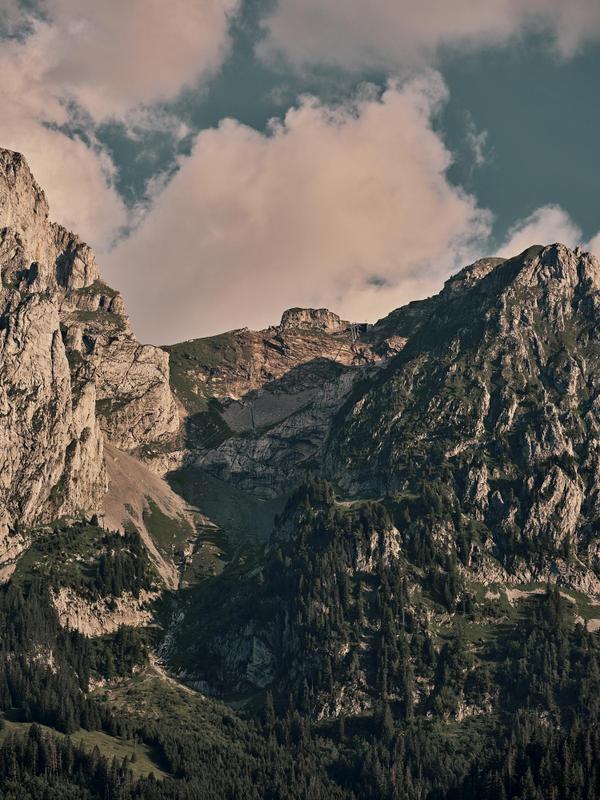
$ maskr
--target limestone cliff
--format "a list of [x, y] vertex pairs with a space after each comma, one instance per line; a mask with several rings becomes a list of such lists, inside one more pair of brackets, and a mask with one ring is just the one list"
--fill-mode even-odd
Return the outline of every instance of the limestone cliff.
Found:
[[303, 308], [296, 307], [287, 310], [283, 313], [279, 327], [283, 330], [296, 329], [320, 329], [329, 332], [333, 332], [345, 330], [349, 329], [350, 323], [341, 319], [338, 315], [325, 308], [315, 309]]
[[88, 248], [61, 228], [49, 222], [47, 204], [43, 193], [34, 181], [22, 155], [0, 150], [0, 515], [4, 526], [16, 523], [28, 525], [67, 513], [94, 510], [99, 506], [106, 484], [103, 460], [103, 440], [95, 413], [96, 391], [91, 365], [81, 362], [70, 364], [61, 332], [61, 303], [69, 287], [94, 279], [97, 274], [94, 259]]
[[171, 358], [171, 378], [174, 390], [187, 412], [184, 443], [189, 459], [218, 477], [266, 497], [278, 495], [287, 482], [317, 459], [333, 417], [358, 380], [366, 378], [385, 363], [391, 348], [363, 326], [352, 325], [326, 309], [293, 308], [284, 312], [280, 324], [261, 331], [236, 330], [218, 336], [184, 342], [167, 348]]
[[168, 356], [158, 348], [140, 345], [130, 331], [120, 295], [102, 283], [92, 250], [75, 235], [50, 221], [47, 201], [21, 154], [0, 149], [0, 531], [16, 524], [27, 526], [66, 514], [90, 513], [100, 509], [107, 482], [103, 456], [103, 434], [123, 448], [134, 449], [174, 432], [179, 424], [168, 382]]

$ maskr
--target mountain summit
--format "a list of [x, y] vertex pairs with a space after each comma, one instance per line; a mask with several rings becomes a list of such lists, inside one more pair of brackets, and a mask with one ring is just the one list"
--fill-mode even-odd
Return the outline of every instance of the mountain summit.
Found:
[[22, 155], [0, 149], [0, 267], [2, 282], [0, 292], [0, 405], [5, 411], [0, 417], [0, 449], [4, 456], [0, 473], [0, 523], [28, 525], [51, 520], [67, 513], [100, 511], [106, 482], [103, 453], [103, 437], [130, 451], [177, 430], [178, 416], [168, 383], [168, 357], [158, 348], [140, 345], [130, 331], [121, 296], [102, 282], [92, 250], [75, 235], [50, 221], [47, 202]]

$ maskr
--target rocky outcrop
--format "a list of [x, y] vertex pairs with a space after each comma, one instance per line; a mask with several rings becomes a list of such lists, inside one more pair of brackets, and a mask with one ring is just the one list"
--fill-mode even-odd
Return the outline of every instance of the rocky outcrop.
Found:
[[[102, 438], [95, 413], [96, 393], [92, 369], [84, 363], [70, 364], [61, 332], [61, 299], [65, 286], [96, 275], [94, 262], [89, 250], [62, 229], [48, 223], [48, 208], [43, 194], [33, 179], [22, 157], [5, 151], [0, 151], [0, 343], [0, 514], [4, 525], [29, 525], [68, 513], [89, 512], [98, 509], [106, 486]], [[70, 276], [69, 265], [77, 274]]]
[[341, 320], [339, 316], [325, 308], [315, 309], [297, 307], [289, 309], [283, 312], [279, 328], [283, 330], [298, 329], [320, 329], [331, 333], [348, 329], [350, 325], [349, 322]]
[[217, 477], [265, 497], [272, 497], [316, 459], [327, 436], [332, 420], [357, 381], [377, 371], [396, 348], [384, 347], [364, 327], [352, 326], [326, 309], [298, 309], [285, 310], [280, 324], [261, 331], [237, 330], [214, 337], [186, 342], [166, 348], [170, 354], [172, 384], [187, 413], [185, 446], [191, 459]]
[[93, 252], [78, 237], [50, 221], [47, 201], [21, 154], [0, 149], [0, 526], [31, 525], [67, 514], [91, 513], [100, 510], [106, 485], [103, 451], [103, 434], [123, 448], [134, 449], [172, 434], [178, 427], [176, 408], [168, 383], [168, 356], [158, 348], [140, 345], [130, 331], [120, 296], [101, 282]]
[[290, 386], [287, 392], [277, 387], [269, 387], [226, 407], [222, 415], [233, 433], [218, 446], [197, 454], [196, 463], [217, 477], [263, 497], [274, 497], [301, 476], [311, 463], [316, 463], [334, 417], [363, 371], [350, 368], [341, 369], [331, 362], [310, 366], [304, 379], [310, 378], [309, 382]]
[[148, 625], [153, 617], [151, 609], [152, 603], [157, 598], [157, 592], [141, 591], [137, 598], [128, 591], [117, 597], [100, 597], [93, 600], [81, 596], [71, 588], [63, 587], [52, 594], [52, 601], [61, 625], [66, 628], [77, 631], [88, 636], [98, 636], [114, 632], [121, 626], [130, 626], [135, 627]]
[[395, 559], [399, 557], [401, 549], [400, 536], [397, 529], [393, 528], [389, 530], [371, 531], [365, 539], [357, 539], [354, 568], [358, 573], [373, 574], [381, 563], [388, 565]]
[[179, 417], [169, 384], [169, 356], [158, 348], [150, 345], [142, 345], [132, 336], [126, 332], [115, 336], [104, 332], [91, 340], [89, 326], [85, 332], [90, 350], [89, 358], [95, 369], [99, 416], [103, 429], [112, 443], [124, 450], [134, 450], [151, 443], [161, 442], [176, 432], [179, 426]]
[[305, 367], [329, 362], [342, 366], [357, 366], [375, 361], [380, 358], [369, 343], [362, 339], [354, 341], [349, 323], [341, 322], [338, 317], [325, 309], [318, 311], [315, 324], [310, 323], [312, 311], [307, 309], [293, 309], [283, 313], [282, 324], [259, 331], [244, 329], [231, 331], [217, 336], [184, 342], [164, 348], [170, 355], [172, 386], [189, 414], [204, 408], [207, 400], [213, 398], [226, 403], [231, 400], [241, 400], [254, 391], [271, 388], [276, 391], [275, 383], [285, 378], [279, 393], [283, 394], [292, 383], [307, 383], [310, 370]]
[[169, 383], [169, 357], [163, 350], [153, 345], [141, 345], [130, 330], [121, 296], [91, 272], [87, 277], [93, 281], [80, 285], [83, 277], [75, 281], [75, 286], [62, 294], [60, 310], [62, 335], [73, 361], [82, 360], [91, 365], [96, 389], [98, 418], [103, 431], [112, 443], [124, 450], [136, 450], [146, 445], [160, 443], [175, 434], [179, 426], [179, 416]]

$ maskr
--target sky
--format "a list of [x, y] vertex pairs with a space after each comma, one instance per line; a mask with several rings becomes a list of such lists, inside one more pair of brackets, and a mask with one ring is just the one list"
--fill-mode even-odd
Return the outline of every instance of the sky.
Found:
[[600, 253], [600, 147], [600, 2], [589, 0], [370, 0], [168, 0], [0, 0], [0, 146], [23, 152], [48, 197], [52, 217], [93, 245], [105, 280], [124, 294], [134, 331], [143, 341], [164, 344], [241, 327], [261, 328], [278, 321], [284, 309], [293, 306], [328, 307], [347, 319], [373, 321], [406, 302], [437, 292], [451, 273], [482, 256], [516, 254], [530, 245], [559, 241]]

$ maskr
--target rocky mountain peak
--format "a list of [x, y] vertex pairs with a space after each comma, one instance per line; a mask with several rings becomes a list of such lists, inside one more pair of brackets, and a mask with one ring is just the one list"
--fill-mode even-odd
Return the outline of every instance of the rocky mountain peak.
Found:
[[459, 272], [452, 276], [445, 282], [443, 291], [449, 294], [459, 292], [469, 288], [486, 276], [507, 259], [500, 258], [482, 258], [460, 270]]
[[595, 256], [579, 247], [573, 250], [562, 244], [555, 243], [539, 249], [534, 257], [524, 258], [525, 254], [529, 254], [534, 249], [531, 248], [519, 257], [524, 262], [519, 274], [521, 282], [531, 285], [548, 286], [566, 290], [580, 285], [585, 289], [595, 289], [600, 287], [600, 264]]
[[0, 149], [0, 537], [15, 521], [29, 526], [64, 514], [99, 511], [107, 484], [103, 453], [104, 436], [124, 449], [133, 450], [175, 433], [179, 423], [176, 405], [169, 386], [168, 354], [158, 348], [141, 345], [130, 331], [121, 296], [102, 282], [93, 252], [77, 235], [50, 221], [47, 201], [21, 154]]
[[304, 308], [294, 307], [283, 312], [280, 324], [280, 328], [285, 330], [303, 328], [319, 328], [328, 332], [333, 332], [346, 329], [349, 325], [348, 321], [343, 321], [338, 315], [325, 308], [313, 309], [315, 308]]
[[499, 281], [491, 280], [486, 285], [489, 295], [500, 295], [503, 289], [513, 285], [534, 287], [551, 285], [556, 289], [567, 289], [582, 283], [592, 286], [597, 282], [600, 274], [600, 265], [593, 255], [585, 252], [580, 248], [571, 249], [559, 242], [545, 246], [539, 245], [531, 246], [521, 253], [509, 259], [496, 257], [483, 258], [463, 268], [445, 282], [441, 297], [455, 296], [470, 289], [493, 273]]
[[99, 279], [99, 271], [92, 250], [77, 236], [49, 220], [49, 207], [44, 193], [35, 180], [22, 154], [0, 148], [0, 249], [3, 283], [16, 289], [20, 284], [31, 287], [33, 291], [82, 289], [91, 285]]
[[[479, 262], [461, 273], [430, 304], [391, 368], [348, 407], [328, 457], [336, 482], [354, 492], [370, 484], [371, 491], [417, 491], [422, 477], [416, 464], [425, 465], [430, 475], [451, 477], [448, 494], [464, 514], [484, 522], [489, 533], [484, 547], [497, 556], [504, 548], [525, 547], [524, 542], [550, 541], [547, 569], [570, 570], [559, 550], [566, 540], [579, 550], [581, 586], [600, 588], [594, 569], [596, 549], [589, 550], [588, 531], [598, 524], [598, 487], [597, 466], [600, 384], [597, 355], [600, 263], [589, 253], [559, 244], [533, 247], [513, 259]], [[457, 533], [448, 524], [448, 541]]]
[[530, 248], [522, 254], [503, 263], [489, 279], [485, 279], [481, 286], [488, 298], [486, 305], [490, 314], [497, 316], [503, 330], [521, 331], [521, 337], [533, 338], [543, 322], [551, 326], [549, 332], [556, 334], [572, 324], [578, 324], [595, 316], [599, 307], [600, 275], [600, 264], [595, 257], [579, 248], [573, 250], [559, 243], [541, 247]]
[[484, 259], [464, 269], [446, 283], [445, 291], [455, 287], [470, 288], [493, 273], [492, 278], [486, 284], [486, 291], [490, 294], [499, 296], [505, 290], [517, 287], [534, 289], [551, 288], [555, 291], [568, 293], [578, 285], [586, 291], [597, 286], [600, 278], [600, 264], [592, 254], [579, 247], [572, 249], [561, 243], [554, 243], [546, 246], [536, 245], [528, 248], [520, 254], [509, 259]]
[[49, 210], [45, 194], [35, 181], [24, 156], [20, 153], [0, 148], [0, 211], [4, 225], [12, 227], [23, 235], [29, 232], [31, 228], [44, 229], [48, 222]]

